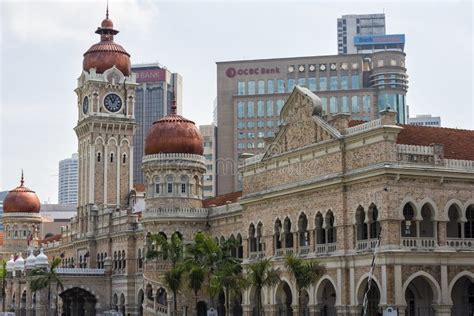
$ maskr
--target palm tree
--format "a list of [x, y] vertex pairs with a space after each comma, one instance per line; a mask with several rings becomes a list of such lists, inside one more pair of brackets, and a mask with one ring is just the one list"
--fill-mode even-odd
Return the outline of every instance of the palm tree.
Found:
[[179, 235], [176, 233], [172, 235], [170, 240], [168, 241], [164, 235], [160, 234], [155, 234], [150, 237], [157, 247], [157, 250], [151, 250], [147, 252], [147, 259], [163, 258], [163, 260], [168, 260], [171, 262], [172, 266], [171, 270], [166, 271], [163, 277], [163, 281], [168, 288], [172, 291], [173, 295], [174, 314], [177, 315], [177, 293], [182, 288], [185, 269], [183, 265], [183, 242]]
[[188, 285], [190, 289], [194, 292], [195, 300], [195, 309], [197, 312], [197, 301], [198, 293], [201, 289], [205, 280], [205, 269], [197, 263], [191, 260], [189, 260], [186, 264], [188, 273], [187, 274]]
[[[32, 270], [32, 280], [30, 286], [31, 291], [35, 292], [46, 288], [48, 289], [47, 306], [47, 314], [50, 315], [51, 295], [51, 284], [56, 283], [58, 287], [62, 287], [62, 282], [59, 276], [56, 272], [57, 267], [61, 264], [61, 258], [55, 258], [51, 263], [50, 270], [46, 269], [36, 268]], [[57, 301], [55, 309], [57, 313]]]
[[256, 308], [257, 316], [263, 315], [262, 296], [261, 298], [262, 289], [267, 286], [274, 286], [280, 282], [280, 271], [273, 268], [270, 259], [264, 259], [250, 264], [246, 267], [247, 273], [247, 281], [249, 285], [255, 288], [255, 295], [257, 304]]
[[213, 296], [215, 289], [211, 285], [211, 279], [217, 269], [218, 264], [221, 262], [222, 254], [221, 249], [215, 240], [209, 235], [201, 232], [197, 232], [194, 237], [194, 242], [187, 247], [187, 252], [189, 256], [186, 260], [187, 264], [192, 263], [198, 265], [203, 271], [205, 276], [204, 281], [207, 292], [209, 296], [210, 305], [213, 306]]
[[222, 289], [225, 294], [225, 305], [226, 313], [230, 315], [230, 305], [231, 297], [234, 297], [239, 294], [247, 287], [247, 281], [244, 277], [242, 273], [242, 267], [240, 263], [241, 262], [228, 260], [223, 262], [219, 265], [217, 270], [212, 278], [211, 282], [211, 286], [214, 290], [213, 292], [217, 294]]
[[325, 267], [321, 265], [318, 261], [314, 260], [304, 260], [300, 258], [293, 255], [288, 255], [285, 259], [285, 266], [291, 275], [295, 280], [296, 285], [298, 293], [299, 311], [299, 315], [304, 315], [302, 300], [302, 291], [312, 285], [316, 284], [321, 277], [326, 272]]
[[6, 286], [6, 277], [7, 273], [6, 266], [6, 262], [5, 260], [1, 260], [0, 263], [0, 277], [2, 280], [2, 312], [5, 312], [5, 303], [6, 305], [5, 298], [6, 294], [5, 290]]

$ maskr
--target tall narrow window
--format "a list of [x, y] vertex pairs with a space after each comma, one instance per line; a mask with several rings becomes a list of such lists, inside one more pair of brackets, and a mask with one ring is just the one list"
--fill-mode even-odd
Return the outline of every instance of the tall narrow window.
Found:
[[101, 162], [101, 153], [99, 153], [101, 152], [97, 153], [97, 162]]
[[244, 108], [244, 102], [240, 101], [241, 102], [238, 102], [237, 110], [237, 114], [239, 118], [243, 118], [245, 116], [244, 113], [245, 113]]
[[351, 100], [352, 106], [352, 113], [356, 113], [360, 111], [358, 101], [358, 97], [356, 96], [352, 96]]
[[255, 93], [255, 81], [249, 81], [248, 84], [248, 94], [250, 95], [254, 95]]
[[170, 174], [170, 176], [167, 176], [166, 180], [167, 186], [167, 193], [173, 193], [173, 178]]
[[330, 90], [337, 90], [338, 86], [337, 77], [335, 76], [331, 76], [330, 79]]
[[257, 116], [259, 117], [263, 117], [265, 116], [264, 105], [264, 101], [261, 100], [257, 102]]
[[123, 154], [122, 160], [122, 164], [123, 162], [125, 165], [126, 161], [126, 154]]
[[336, 97], [331, 97], [330, 100], [330, 112], [332, 113], [336, 113], [337, 111], [337, 101]]
[[320, 77], [319, 81], [320, 91], [326, 91], [327, 89], [327, 77]]
[[113, 163], [114, 157], [114, 153], [111, 153], [110, 156], [110, 162]]
[[308, 88], [312, 91], [316, 91], [316, 78], [308, 78]]
[[352, 89], [359, 89], [360, 86], [359, 81], [359, 75], [352, 75], [351, 80], [352, 78]]
[[265, 92], [265, 81], [263, 80], [259, 80], [258, 83], [258, 94], [264, 94]]
[[278, 93], [284, 93], [285, 91], [285, 81], [281, 79], [280, 78], [277, 82], [277, 87]]
[[340, 77], [341, 83], [341, 89], [343, 90], [347, 90], [348, 88], [348, 76], [346, 75], [344, 75]]
[[249, 101], [247, 105], [247, 117], [249, 118], [253, 118], [254, 116], [254, 103], [253, 101]]
[[268, 80], [267, 93], [269, 94], [273, 94], [274, 92], [274, 80]]
[[267, 117], [272, 117], [273, 115], [273, 101], [271, 100], [267, 100]]
[[286, 91], [291, 92], [292, 92], [293, 89], [295, 85], [295, 79], [288, 79], [288, 90]]
[[245, 82], [239, 81], [238, 84], [238, 95], [245, 95]]

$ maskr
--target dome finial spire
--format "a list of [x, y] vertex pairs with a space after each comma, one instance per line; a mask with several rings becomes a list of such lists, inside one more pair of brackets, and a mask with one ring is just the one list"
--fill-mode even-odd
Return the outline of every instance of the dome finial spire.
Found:
[[21, 175], [20, 186], [23, 186], [24, 184], [24, 174], [23, 169], [22, 167]]
[[108, 0], [107, 0], [106, 13], [106, 19], [110, 18], [109, 17], [109, 11]]

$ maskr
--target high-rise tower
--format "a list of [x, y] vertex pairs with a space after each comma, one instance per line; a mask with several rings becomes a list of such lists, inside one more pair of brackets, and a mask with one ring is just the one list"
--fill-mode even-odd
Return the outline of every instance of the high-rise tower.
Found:
[[90, 230], [90, 215], [100, 209], [117, 209], [125, 206], [127, 196], [133, 184], [133, 137], [135, 130], [134, 107], [136, 80], [135, 75], [131, 71], [130, 56], [126, 50], [114, 41], [114, 36], [119, 32], [113, 28], [113, 22], [107, 16], [95, 32], [100, 35], [100, 42], [91, 46], [84, 54], [83, 71], [78, 80], [78, 87], [74, 90], [77, 94], [78, 122], [75, 128], [78, 140], [79, 177], [78, 200], [78, 214], [79, 230], [84, 233]]

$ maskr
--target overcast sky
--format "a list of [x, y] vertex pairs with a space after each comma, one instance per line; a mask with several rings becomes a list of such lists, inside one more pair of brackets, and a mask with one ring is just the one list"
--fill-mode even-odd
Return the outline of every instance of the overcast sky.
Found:
[[[132, 63], [159, 62], [182, 75], [184, 83], [184, 115], [199, 124], [211, 123], [213, 103], [216, 93], [216, 61], [337, 54], [337, 38], [336, 19], [344, 14], [386, 13], [387, 34], [405, 33], [409, 87], [407, 98], [411, 115], [428, 113], [441, 116], [443, 126], [474, 129], [473, 90], [473, 7], [471, 1], [393, 1], [389, 2], [331, 1], [286, 2], [282, 1], [251, 2], [247, 1], [183, 2], [129, 1], [116, 1], [110, 0], [110, 16], [119, 32], [115, 39], [131, 54]], [[11, 189], [19, 184], [20, 170], [24, 167], [27, 185], [38, 193], [41, 201], [57, 202], [58, 162], [77, 150], [77, 140], [73, 129], [77, 120], [75, 86], [82, 69], [82, 54], [100, 38], [94, 32], [105, 15], [105, 0], [101, 1], [21, 2], [0, 2], [0, 191]]]

